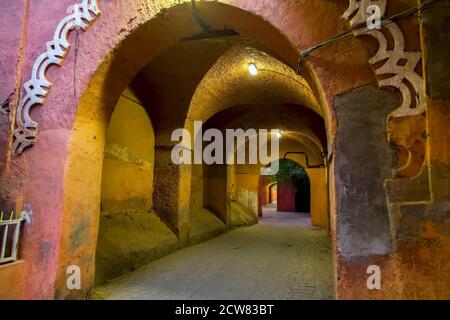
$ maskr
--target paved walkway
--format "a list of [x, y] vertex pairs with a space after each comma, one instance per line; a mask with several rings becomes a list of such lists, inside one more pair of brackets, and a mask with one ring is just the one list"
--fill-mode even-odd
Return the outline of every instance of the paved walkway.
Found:
[[157, 261], [151, 263], [138, 270], [115, 279], [103, 286], [96, 289], [94, 297], [98, 299], [215, 299], [219, 300], [240, 299], [332, 299], [331, 245], [325, 231], [312, 228], [308, 215], [295, 213], [279, 213], [271, 208], [266, 208], [264, 217], [259, 224], [251, 227], [234, 230], [206, 242], [180, 250]]

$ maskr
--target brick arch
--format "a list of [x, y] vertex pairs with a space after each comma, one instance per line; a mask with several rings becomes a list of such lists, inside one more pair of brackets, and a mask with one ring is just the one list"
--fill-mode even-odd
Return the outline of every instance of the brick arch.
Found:
[[[225, 53], [207, 73], [198, 86], [193, 96], [187, 117], [188, 121], [194, 119], [208, 119], [219, 112], [233, 106], [247, 104], [263, 103], [269, 99], [277, 104], [289, 103], [301, 105], [309, 108], [323, 117], [325, 113], [322, 109], [309, 85], [303, 77], [295, 75], [294, 71], [281, 62], [258, 50], [241, 46], [235, 46]], [[258, 69], [258, 77], [249, 76], [246, 66], [254, 60]], [[220, 83], [216, 80], [221, 77]]]

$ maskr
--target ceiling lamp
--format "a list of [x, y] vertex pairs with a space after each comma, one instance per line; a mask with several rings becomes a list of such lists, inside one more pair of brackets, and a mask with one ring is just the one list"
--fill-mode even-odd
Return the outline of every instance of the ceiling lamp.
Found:
[[256, 63], [250, 63], [248, 66], [248, 71], [251, 76], [256, 76], [258, 74], [258, 70], [255, 64]]

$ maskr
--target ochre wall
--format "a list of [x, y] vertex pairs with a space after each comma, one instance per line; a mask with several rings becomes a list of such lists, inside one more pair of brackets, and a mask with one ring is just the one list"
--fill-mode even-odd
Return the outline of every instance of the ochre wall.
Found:
[[205, 185], [204, 180], [204, 170], [203, 165], [199, 164], [193, 164], [191, 167], [191, 187], [190, 202], [190, 206], [191, 210], [196, 209], [200, 209], [204, 207], [205, 200], [204, 189]]
[[244, 165], [235, 165], [233, 171], [235, 176], [234, 179], [234, 185], [232, 194], [230, 195], [232, 203], [231, 214], [232, 225], [248, 225], [256, 223], [258, 218], [259, 202], [259, 182], [260, 178], [258, 166]]
[[261, 196], [262, 205], [266, 205], [277, 201], [277, 185], [272, 182], [273, 183], [267, 183], [266, 185], [265, 182], [265, 180], [261, 178], [261, 184], [264, 184], [262, 187], [262, 198]]
[[328, 229], [330, 225], [329, 220], [329, 198], [328, 200], [329, 194], [327, 182], [327, 168], [316, 168], [312, 169], [306, 169], [310, 182], [310, 186], [311, 190], [310, 194], [311, 198], [311, 214], [312, 224], [318, 226]]
[[271, 198], [272, 202], [276, 202], [277, 200], [277, 188], [272, 188], [271, 191]]
[[227, 173], [217, 169], [218, 177], [214, 179], [213, 169], [208, 170], [208, 166], [199, 164], [191, 166], [191, 188], [189, 208], [189, 244], [194, 244], [211, 238], [226, 230], [227, 218], [229, 211], [226, 204], [227, 200], [226, 184], [227, 182]]
[[226, 224], [227, 218], [227, 165], [212, 165], [210, 166], [204, 166], [204, 206], [212, 211], [216, 215]]
[[102, 214], [108, 214], [130, 212], [141, 210], [151, 210], [152, 204], [154, 157], [154, 147], [155, 141], [152, 124], [145, 110], [136, 97], [128, 89], [119, 100], [111, 119], [106, 138], [105, 153], [102, 176], [102, 193], [101, 198]]
[[6, 264], [4, 265], [0, 265], [0, 300], [13, 300], [24, 299], [25, 297], [24, 291], [27, 274], [27, 265], [25, 261], [20, 261], [20, 260], [13, 263]]

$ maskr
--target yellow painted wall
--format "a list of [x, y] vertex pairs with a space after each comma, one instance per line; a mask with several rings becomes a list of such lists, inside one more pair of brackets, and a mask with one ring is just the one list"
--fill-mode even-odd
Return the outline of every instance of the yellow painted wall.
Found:
[[[227, 213], [226, 202], [226, 167], [221, 171], [202, 164], [193, 164], [191, 167], [191, 188], [189, 210], [189, 243], [194, 244], [204, 241], [218, 235], [226, 229], [226, 217]], [[215, 175], [213, 171], [217, 171]]]
[[268, 197], [268, 201], [270, 201], [270, 199], [272, 203], [276, 202], [277, 201], [278, 191], [277, 193], [277, 188], [278, 187], [274, 186], [270, 189], [271, 193], [270, 191], [271, 194], [269, 199]]
[[112, 117], [107, 133], [102, 178], [102, 192], [101, 196], [102, 214], [109, 214], [151, 210], [152, 204], [154, 153], [154, 146], [155, 142], [152, 124], [144, 108], [140, 105], [139, 100], [127, 89], [119, 100]]
[[264, 205], [269, 204], [270, 202], [270, 189], [271, 183], [267, 183], [265, 186], [264, 192], [265, 192], [264, 198], [264, 202], [261, 204]]
[[310, 180], [311, 196], [311, 216], [312, 224], [327, 228], [329, 224], [328, 207], [329, 196], [326, 184], [327, 176], [326, 168], [319, 168], [317, 169], [305, 169], [308, 175]]
[[233, 188], [234, 191], [232, 197], [234, 206], [232, 206], [232, 224], [235, 225], [256, 223], [258, 218], [259, 190], [259, 166], [255, 165], [235, 165], [235, 185]]
[[213, 165], [209, 166], [203, 166], [205, 179], [204, 180], [204, 204], [205, 208], [207, 208], [220, 218], [224, 222], [226, 222], [227, 218], [227, 169], [226, 165]]
[[204, 194], [203, 190], [204, 186], [203, 164], [193, 164], [191, 167], [191, 187], [190, 202], [190, 206], [191, 210], [200, 209], [204, 208]]

